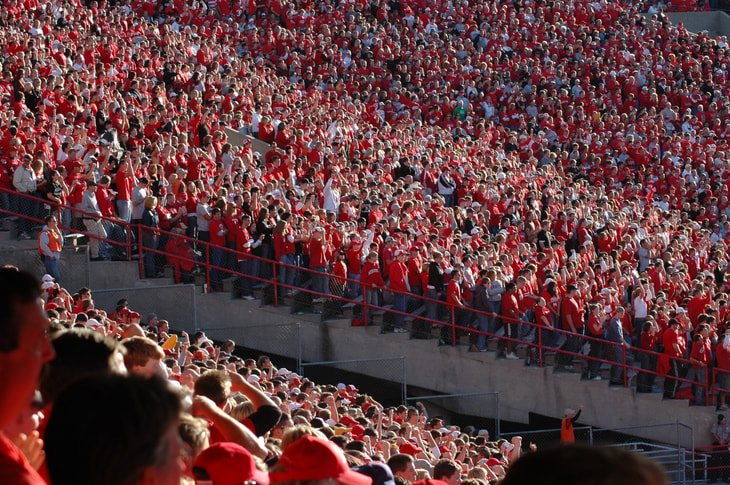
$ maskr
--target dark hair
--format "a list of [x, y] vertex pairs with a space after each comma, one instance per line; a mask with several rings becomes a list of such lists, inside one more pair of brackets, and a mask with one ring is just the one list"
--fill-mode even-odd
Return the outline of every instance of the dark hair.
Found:
[[19, 338], [23, 314], [17, 306], [33, 303], [40, 297], [40, 283], [36, 277], [29, 272], [21, 271], [14, 267], [0, 267], [0, 352], [11, 352], [19, 346]]
[[162, 446], [165, 442], [165, 436], [171, 426], [177, 426], [181, 408], [180, 397], [160, 378], [144, 379], [137, 376], [125, 376], [113, 374], [86, 378], [75, 383], [63, 392], [56, 402], [45, 432], [46, 461], [52, 483], [59, 485], [133, 485], [139, 482], [145, 470], [161, 463], [168, 453]]
[[523, 455], [511, 465], [501, 484], [506, 485], [519, 485], [537, 483], [544, 485], [610, 485], [622, 483], [636, 485], [668, 485], [667, 478], [659, 465], [642, 455], [618, 448], [610, 447], [575, 445], [564, 445], [557, 447], [541, 449], [536, 452]]
[[58, 334], [53, 340], [53, 345], [57, 356], [46, 365], [40, 384], [40, 389], [45, 402], [54, 402], [65, 389], [78, 380], [90, 376], [107, 373], [113, 371], [113, 361], [112, 357], [115, 352], [125, 352], [121, 344], [113, 339], [90, 329], [75, 328]]

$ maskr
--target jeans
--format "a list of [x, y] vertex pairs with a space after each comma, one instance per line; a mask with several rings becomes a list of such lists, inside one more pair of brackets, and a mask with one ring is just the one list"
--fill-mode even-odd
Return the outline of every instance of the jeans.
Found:
[[[281, 256], [281, 261], [282, 265], [279, 265], [279, 282], [284, 285], [288, 285], [284, 289], [285, 292], [291, 291], [295, 284], [297, 270], [291, 266], [296, 266], [297, 262], [296, 254], [292, 253]], [[283, 264], [290, 265], [290, 266], [285, 266]]]
[[[252, 286], [253, 280], [245, 276], [239, 276], [237, 280], [238, 289], [240, 293], [240, 296], [252, 296]], [[243, 274], [248, 275], [252, 275], [253, 264], [254, 260], [252, 259], [247, 259], [243, 260], [238, 260], [238, 271]]]
[[312, 290], [318, 294], [313, 295], [316, 298], [323, 298], [327, 295], [329, 295], [329, 291], [328, 278], [326, 272], [326, 268], [318, 266], [309, 268], [314, 271], [311, 275], [312, 281]]
[[58, 267], [58, 260], [47, 256], [42, 256], [43, 261], [46, 273], [52, 276], [56, 283], [60, 283], [60, 273]]
[[[439, 319], [439, 303], [436, 301], [426, 301], [426, 315], [429, 320], [428, 323], [429, 327]], [[428, 297], [432, 300], [440, 300], [436, 289], [428, 288]]]
[[152, 251], [148, 251], [149, 249], [156, 250], [158, 246], [157, 240], [154, 236], [146, 235], [142, 237], [142, 246], [146, 249], [143, 254], [145, 276], [149, 278], [156, 276], [158, 269], [156, 262], [157, 258], [157, 254]]
[[[407, 309], [408, 295], [399, 293], [394, 293], [394, 311], [405, 313]], [[404, 328], [405, 320], [405, 314], [394, 314], [393, 319], [393, 323], [395, 328]]]
[[211, 266], [212, 266], [210, 274], [211, 289], [218, 290], [222, 289], [222, 270], [220, 269], [223, 265], [225, 261], [225, 252], [223, 248], [219, 247], [212, 247], [211, 252]]
[[132, 200], [117, 200], [116, 203], [117, 209], [117, 213], [120, 219], [125, 222], [130, 222], [132, 213]]
[[379, 293], [377, 289], [373, 288], [363, 288], [363, 293], [364, 299], [367, 305], [365, 308], [365, 312], [367, 313], [367, 324], [370, 325], [373, 323], [373, 315], [376, 309], [372, 307], [376, 307], [380, 305], [379, 297]]
[[490, 332], [490, 324], [491, 316], [482, 314], [478, 314], [477, 317], [478, 326], [477, 327], [480, 332], [478, 335], [475, 345], [480, 350], [486, 349], [486, 340], [487, 336], [486, 333]]

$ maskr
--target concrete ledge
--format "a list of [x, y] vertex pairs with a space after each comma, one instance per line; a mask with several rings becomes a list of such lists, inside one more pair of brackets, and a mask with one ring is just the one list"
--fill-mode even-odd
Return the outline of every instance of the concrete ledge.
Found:
[[170, 321], [170, 327], [179, 330], [184, 330], [190, 333], [197, 329], [195, 285], [161, 285], [159, 286], [133, 287], [110, 289], [102, 289], [92, 288], [92, 294], [96, 307], [103, 309], [110, 313], [116, 310], [116, 304], [119, 299], [126, 298], [129, 302], [131, 307], [142, 315], [143, 323], [146, 323], [146, 315], [151, 312], [155, 312], [159, 318]]

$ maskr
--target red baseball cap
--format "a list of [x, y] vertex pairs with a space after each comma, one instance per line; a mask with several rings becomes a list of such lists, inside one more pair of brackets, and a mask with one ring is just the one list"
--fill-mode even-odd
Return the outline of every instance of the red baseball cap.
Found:
[[423, 452], [423, 450], [419, 448], [415, 445], [409, 442], [406, 442], [400, 446], [399, 451], [401, 453], [412, 455]]
[[269, 473], [270, 483], [276, 483], [284, 481], [300, 481], [330, 479], [336, 479], [339, 484], [346, 485], [372, 485], [372, 478], [349, 469], [343, 450], [331, 442], [307, 435], [294, 442], [284, 451], [277, 464], [284, 465], [285, 472]]
[[219, 442], [212, 445], [201, 453], [194, 462], [194, 468], [200, 468], [206, 472], [213, 485], [239, 485], [251, 479], [261, 485], [269, 485], [268, 474], [257, 468], [253, 457], [248, 450], [236, 443], [228, 442]]

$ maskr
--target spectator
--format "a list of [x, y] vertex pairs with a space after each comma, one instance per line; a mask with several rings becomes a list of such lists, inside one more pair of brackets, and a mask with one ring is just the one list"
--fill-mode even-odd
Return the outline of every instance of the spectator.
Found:
[[57, 217], [54, 215], [48, 215], [44, 220], [45, 224], [39, 235], [38, 244], [41, 259], [44, 265], [46, 273], [52, 276], [56, 282], [60, 282], [60, 274], [58, 266], [58, 261], [60, 258], [64, 242], [63, 236], [58, 226]]
[[[3, 404], [0, 408], [0, 430], [4, 430], [29, 406], [43, 364], [53, 359], [54, 351], [47, 334], [48, 321], [38, 301], [41, 292], [39, 281], [27, 272], [21, 272], [14, 268], [5, 267], [0, 269], [0, 374], [3, 384], [0, 388], [0, 399]], [[12, 436], [6, 436], [4, 431], [0, 431], [0, 468], [4, 483], [31, 485], [44, 485], [45, 481], [39, 475], [16, 445], [11, 442]]]
[[564, 417], [561, 422], [561, 443], [566, 444], [570, 444], [575, 443], [574, 428], [573, 426], [579, 418], [583, 409], [582, 403], [578, 411], [568, 408], [565, 410]]
[[[180, 456], [181, 450], [178, 428], [181, 406], [179, 398], [162, 379], [144, 379], [134, 376], [107, 375], [88, 378], [78, 381], [65, 390], [55, 403], [45, 434], [45, 442], [49, 475], [53, 484], [130, 484], [153, 483], [168, 484], [179, 483], [181, 476]], [[97, 406], [88, 406], [88, 402], [96, 402]], [[112, 421], [108, 419], [110, 415], [116, 416]], [[112, 448], [117, 452], [108, 453]]]
[[83, 194], [81, 209], [83, 216], [83, 222], [89, 235], [89, 249], [90, 257], [92, 261], [104, 260], [105, 258], [100, 255], [100, 239], [105, 239], [107, 234], [102, 223], [102, 215], [98, 205], [95, 193], [97, 189], [97, 183], [88, 180], [86, 189]]

